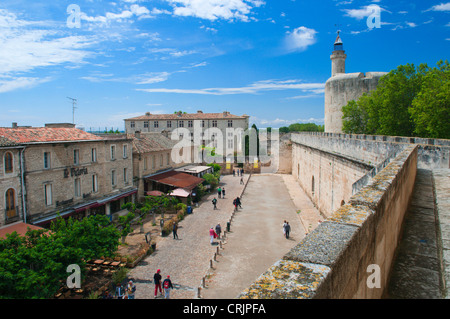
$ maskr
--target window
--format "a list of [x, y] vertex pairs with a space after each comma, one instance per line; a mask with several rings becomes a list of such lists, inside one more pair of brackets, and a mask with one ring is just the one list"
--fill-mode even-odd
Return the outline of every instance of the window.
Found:
[[213, 120], [212, 123], [212, 127], [217, 127], [217, 120]]
[[6, 191], [5, 201], [6, 199], [6, 217], [9, 218], [15, 217], [17, 215], [15, 201], [15, 190], [12, 188], [11, 188]]
[[77, 197], [81, 197], [81, 182], [80, 178], [76, 178], [74, 181], [74, 196]]
[[190, 120], [188, 122], [188, 127], [192, 128], [193, 126], [193, 122], [194, 121]]
[[135, 122], [133, 121], [130, 122], [130, 127], [133, 128], [135, 128]]
[[77, 165], [80, 163], [79, 152], [79, 150], [77, 149], [75, 150], [74, 151], [74, 164]]
[[144, 121], [144, 128], [148, 128], [149, 126], [149, 121]]
[[144, 157], [144, 170], [147, 170], [148, 168], [148, 162], [147, 157]]
[[233, 121], [232, 120], [228, 120], [228, 127], [233, 127]]
[[97, 155], [96, 148], [92, 148], [91, 151], [91, 161], [93, 162], [97, 162]]
[[127, 158], [128, 157], [127, 150], [128, 150], [127, 145], [123, 145], [123, 158]]
[[158, 121], [154, 121], [154, 128], [158, 128], [159, 126], [159, 122]]
[[13, 156], [11, 152], [6, 152], [4, 156], [4, 167], [5, 173], [12, 173], [13, 171]]
[[160, 167], [164, 166], [163, 165], [163, 154], [160, 154]]
[[51, 163], [50, 152], [44, 152], [44, 169], [49, 169], [51, 164], [49, 163]]
[[156, 158], [154, 154], [152, 157], [152, 168], [155, 169], [156, 165]]
[[178, 121], [178, 125], [179, 123], [178, 127], [184, 127], [184, 121]]
[[232, 139], [228, 139], [227, 141], [228, 145], [227, 144], [228, 149], [233, 149], [233, 140]]
[[116, 185], [116, 178], [115, 174], [116, 176], [116, 172], [117, 171], [113, 170], [111, 172], [111, 185], [114, 186]]
[[124, 168], [123, 171], [123, 178], [124, 184], [128, 184], [128, 172], [127, 168]]
[[167, 153], [167, 165], [170, 165], [170, 153]]
[[92, 175], [92, 190], [94, 193], [98, 192], [98, 176], [96, 175]]
[[50, 184], [46, 184], [44, 185], [45, 205], [48, 206], [52, 205], [52, 185]]
[[110, 152], [111, 160], [115, 160], [115, 155], [116, 149], [115, 145], [111, 145], [110, 150]]
[[201, 125], [202, 128], [205, 127], [205, 120], [202, 120]]
[[172, 126], [172, 125], [171, 121], [167, 121], [167, 128], [171, 128]]

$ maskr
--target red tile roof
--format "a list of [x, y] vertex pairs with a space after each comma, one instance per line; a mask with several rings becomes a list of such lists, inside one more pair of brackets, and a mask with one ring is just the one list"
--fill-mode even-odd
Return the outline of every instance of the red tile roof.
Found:
[[16, 143], [62, 142], [80, 141], [84, 141], [86, 140], [91, 141], [104, 140], [100, 137], [75, 128], [58, 128], [40, 127], [38, 128], [0, 128], [0, 136]]
[[25, 236], [25, 235], [28, 230], [29, 227], [31, 231], [32, 230], [36, 230], [43, 229], [43, 228], [29, 224], [23, 223], [24, 222], [20, 222], [13, 224], [0, 228], [0, 239], [6, 239], [6, 234], [10, 234], [14, 232], [15, 231], [21, 236]]

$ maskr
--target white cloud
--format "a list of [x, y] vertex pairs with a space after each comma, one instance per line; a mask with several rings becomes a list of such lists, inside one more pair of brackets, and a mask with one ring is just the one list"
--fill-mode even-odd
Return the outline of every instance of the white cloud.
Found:
[[438, 5], [436, 5], [425, 11], [450, 11], [450, 2], [446, 3], [442, 3]]
[[0, 76], [0, 93], [3, 93], [19, 89], [24, 89], [31, 88], [43, 83], [50, 81], [52, 79], [49, 77], [42, 78], [30, 77], [7, 77], [1, 78]]
[[65, 66], [76, 67], [85, 63], [86, 58], [94, 55], [94, 53], [85, 49], [96, 43], [95, 39], [85, 36], [65, 36], [63, 32], [58, 30], [56, 31], [51, 29], [51, 24], [44, 21], [35, 21], [31, 22], [18, 18], [16, 14], [4, 9], [0, 9], [0, 92], [6, 92], [21, 88], [30, 88], [40, 84], [51, 80], [51, 77], [28, 77], [23, 75], [24, 72], [31, 72], [41, 68], [61, 65]]
[[324, 83], [304, 83], [298, 80], [288, 80], [286, 81], [270, 80], [265, 81], [259, 81], [245, 87], [229, 88], [216, 88], [194, 89], [171, 89], [165, 88], [143, 89], [137, 89], [138, 91], [142, 91], [150, 93], [165, 93], [188, 94], [217, 95], [251, 94], [255, 94], [266, 91], [283, 90], [299, 90], [305, 92], [321, 93], [325, 85]]
[[315, 44], [317, 40], [316, 37], [317, 31], [309, 28], [302, 26], [295, 29], [291, 32], [287, 31], [286, 42], [286, 47], [288, 51], [302, 51], [306, 50], [308, 46]]
[[345, 16], [346, 16], [357, 19], [357, 20], [361, 20], [370, 16], [371, 15], [375, 12], [375, 8], [379, 8], [380, 12], [386, 12], [390, 13], [389, 11], [377, 5], [372, 4], [372, 5], [365, 6], [358, 9], [343, 9], [341, 10], [345, 12]]
[[229, 20], [234, 20], [249, 21], [249, 16], [253, 8], [262, 6], [266, 2], [258, 0], [165, 0], [173, 6], [173, 14], [176, 16], [190, 16], [210, 20], [212, 21], [220, 19]]

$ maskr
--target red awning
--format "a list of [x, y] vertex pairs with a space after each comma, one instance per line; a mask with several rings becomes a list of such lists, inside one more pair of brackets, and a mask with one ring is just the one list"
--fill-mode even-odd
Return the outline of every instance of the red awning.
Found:
[[177, 188], [182, 188], [187, 190], [191, 190], [204, 181], [204, 179], [185, 173], [174, 171], [167, 172], [147, 177], [147, 179], [155, 182], [167, 185]]

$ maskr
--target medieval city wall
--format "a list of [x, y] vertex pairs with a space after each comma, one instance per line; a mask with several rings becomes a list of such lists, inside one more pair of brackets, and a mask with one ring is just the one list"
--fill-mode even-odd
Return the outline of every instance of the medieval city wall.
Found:
[[396, 247], [398, 243], [404, 216], [413, 191], [418, 161], [418, 145], [407, 145], [388, 165], [372, 179], [371, 183], [350, 198], [348, 203], [339, 208], [279, 261], [270, 268], [238, 297], [242, 298], [378, 298], [382, 297], [387, 285]]

